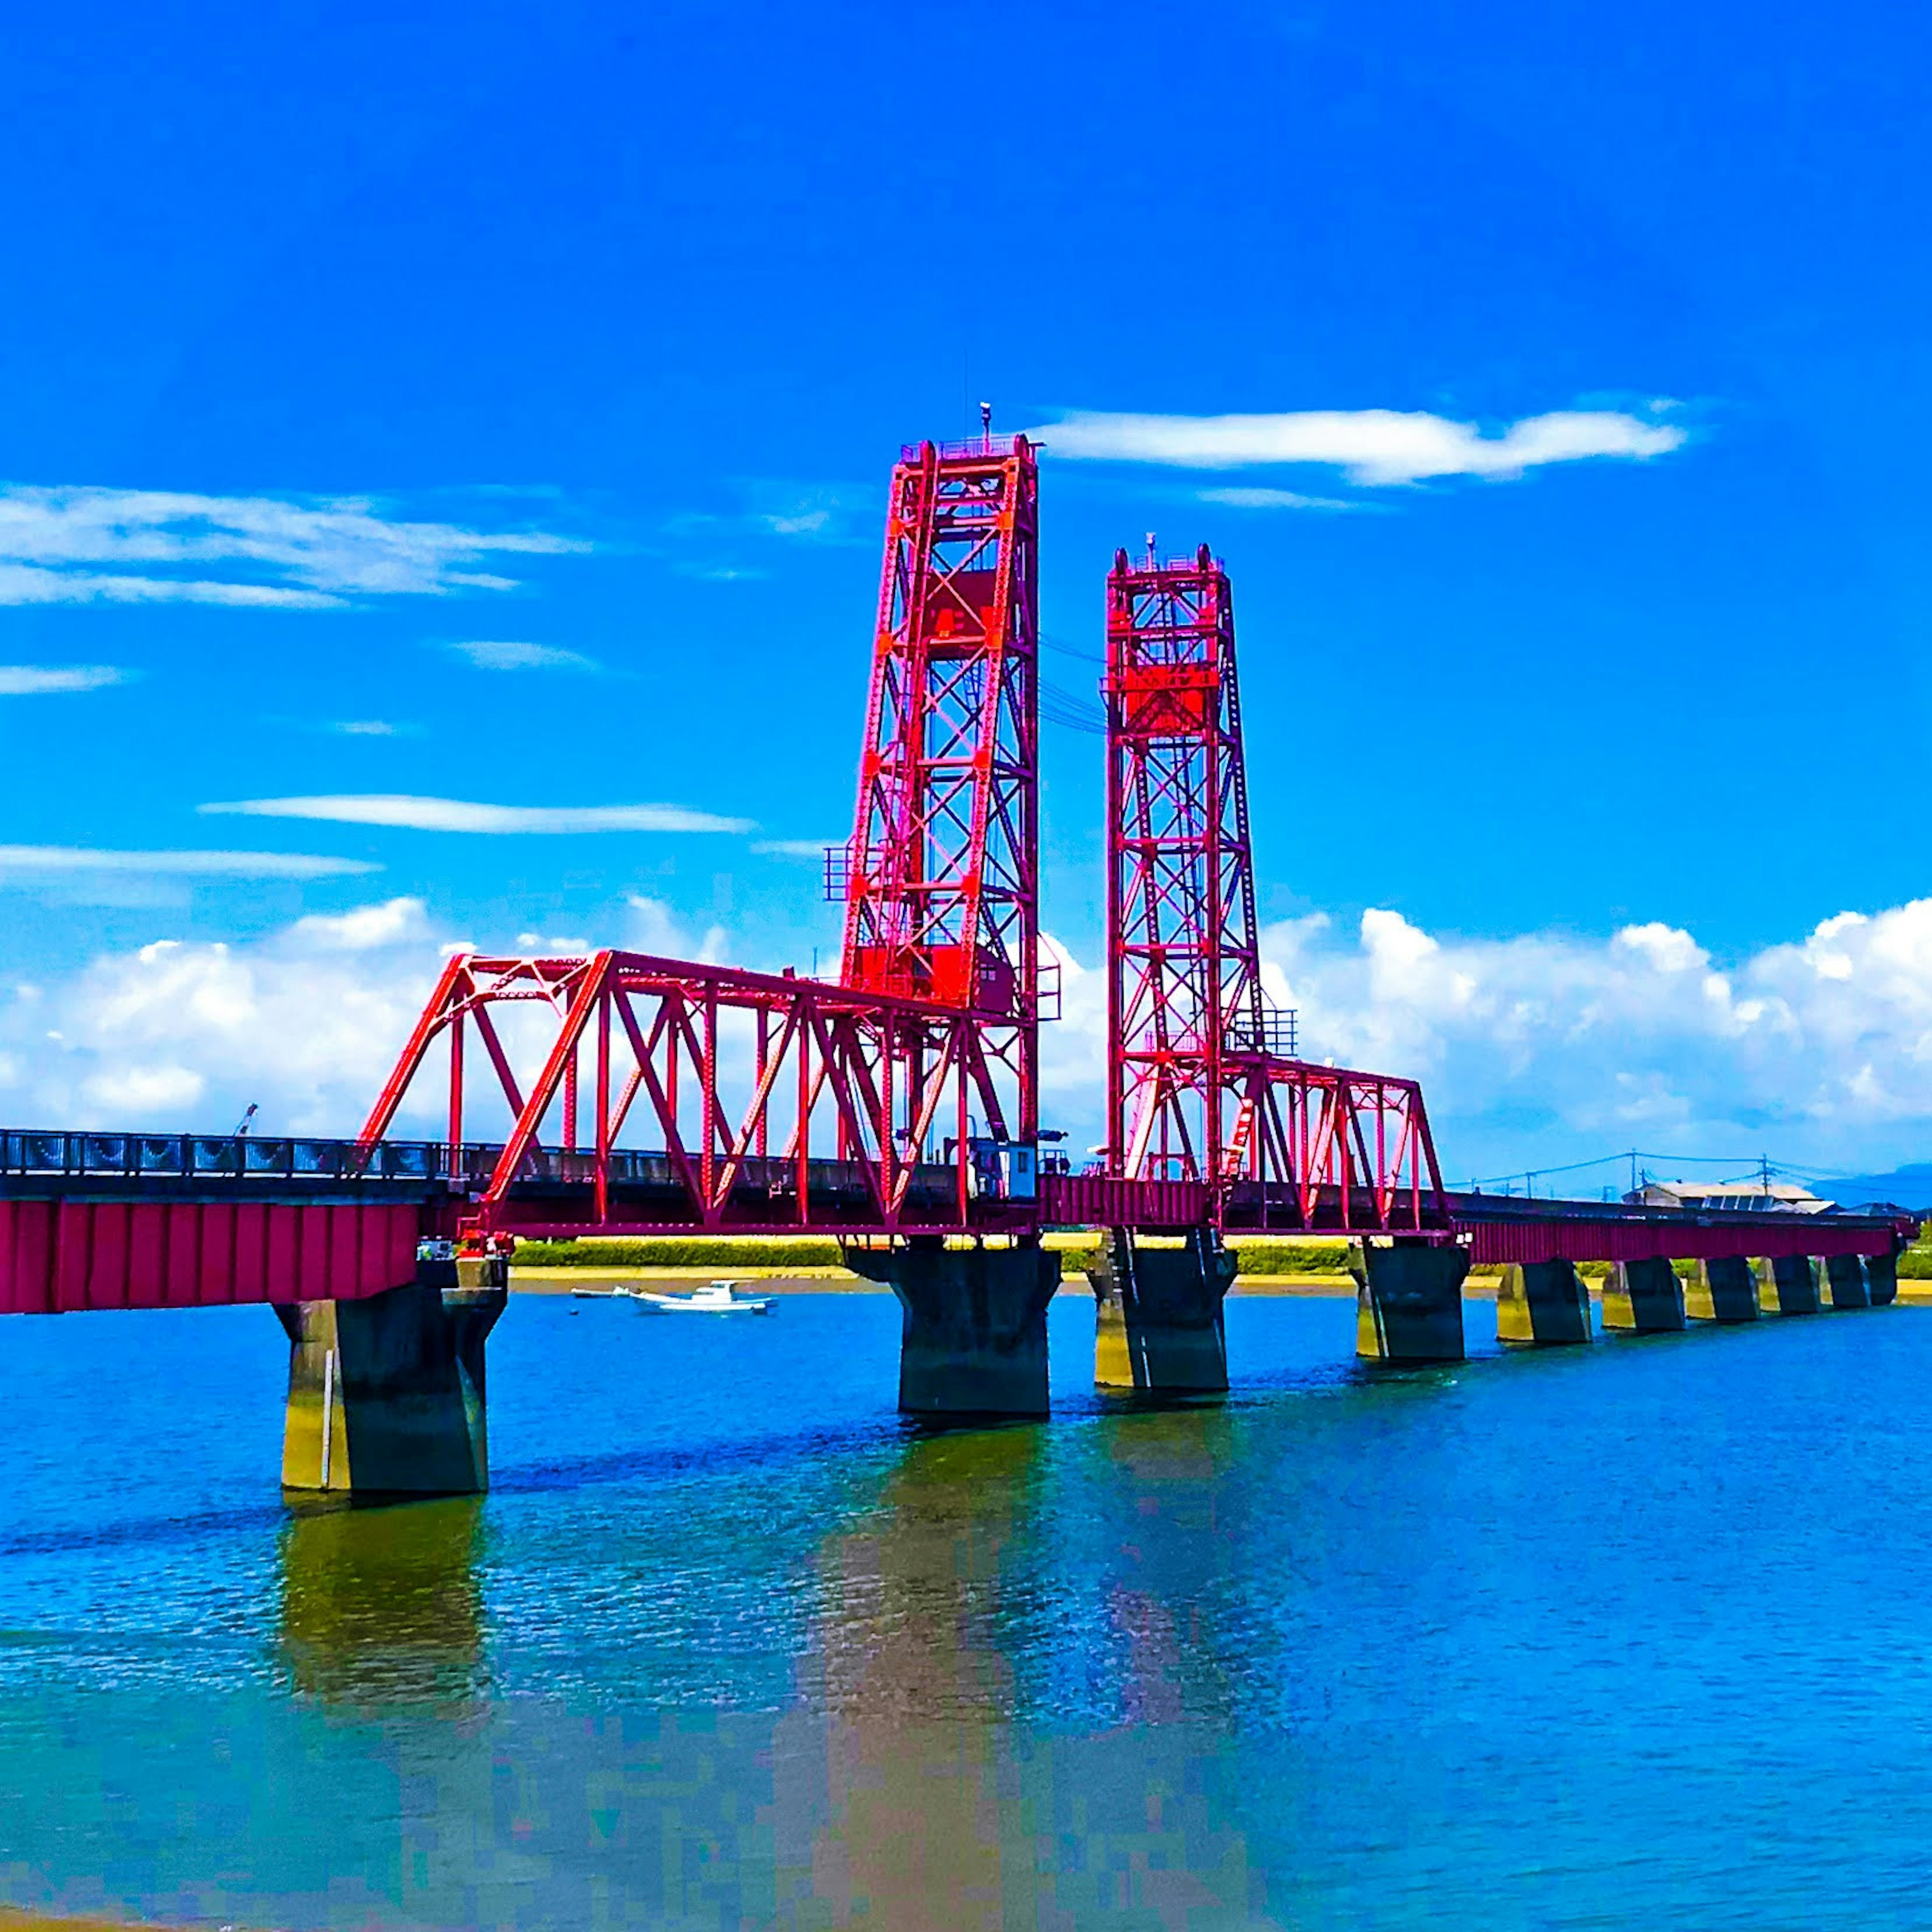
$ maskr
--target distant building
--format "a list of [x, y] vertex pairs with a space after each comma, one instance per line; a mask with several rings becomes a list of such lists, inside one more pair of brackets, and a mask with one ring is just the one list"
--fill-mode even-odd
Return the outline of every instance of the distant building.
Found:
[[1835, 1204], [1795, 1184], [1759, 1181], [1706, 1182], [1682, 1180], [1654, 1182], [1622, 1196], [1627, 1204], [1700, 1211], [1820, 1213], [1833, 1207]]

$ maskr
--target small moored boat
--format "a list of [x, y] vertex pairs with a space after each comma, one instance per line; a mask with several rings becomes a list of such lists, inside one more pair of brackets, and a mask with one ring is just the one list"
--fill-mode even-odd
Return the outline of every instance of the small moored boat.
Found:
[[687, 1295], [664, 1294], [634, 1288], [631, 1292], [644, 1311], [668, 1313], [767, 1314], [774, 1308], [776, 1297], [740, 1296], [735, 1292], [740, 1284], [732, 1280], [716, 1280], [701, 1286]]

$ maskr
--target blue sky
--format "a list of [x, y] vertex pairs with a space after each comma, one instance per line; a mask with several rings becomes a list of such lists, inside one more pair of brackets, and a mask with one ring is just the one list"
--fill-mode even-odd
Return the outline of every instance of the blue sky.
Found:
[[[543, 936], [684, 943], [770, 964], [836, 943], [812, 862], [771, 848], [842, 836], [849, 820], [884, 477], [901, 440], [958, 433], [982, 396], [1006, 428], [1044, 426], [1045, 602], [1058, 685], [1090, 688], [1107, 558], [1151, 528], [1174, 550], [1211, 542], [1235, 578], [1264, 911], [1310, 1048], [1424, 1076], [1453, 1170], [1500, 1172], [1633, 1142], [1862, 1164], [1922, 1154], [1932, 1058], [1932, 890], [1919, 836], [1927, 548], [1924, 30], [1904, 10], [1288, 5], [1166, 10], [424, 7], [403, 26], [362, 9], [72, 7], [8, 23], [0, 88], [10, 242], [0, 267], [0, 722], [13, 783], [0, 858], [0, 1112], [205, 1124], [261, 1095], [289, 1123], [346, 1124], [440, 944]], [[1077, 960], [1098, 956], [1099, 741], [1056, 728], [1046, 751], [1048, 925]], [[466, 831], [202, 809], [264, 800], [404, 796], [540, 812], [655, 805], [640, 830]], [[275, 1001], [340, 1006], [372, 1001], [352, 1039], [297, 1052]], [[1082, 1126], [1090, 1032], [1059, 1043], [1060, 1111]], [[1400, 412], [1393, 461], [1364, 461], [1367, 411]], [[1234, 442], [1194, 419], [1308, 416]], [[1581, 418], [1564, 460], [1533, 429], [1552, 415]]]

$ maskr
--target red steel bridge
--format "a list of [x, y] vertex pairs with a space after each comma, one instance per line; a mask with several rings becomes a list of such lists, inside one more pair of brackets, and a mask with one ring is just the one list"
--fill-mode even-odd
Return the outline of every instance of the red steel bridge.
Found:
[[[839, 970], [826, 980], [607, 950], [580, 957], [459, 956], [450, 959], [359, 1136], [344, 1142], [78, 1133], [0, 1135], [0, 1311], [365, 1298], [408, 1280], [423, 1237], [487, 1246], [518, 1236], [825, 1233], [857, 1244], [944, 1237], [1028, 1238], [1053, 1225], [1310, 1233], [1466, 1244], [1474, 1264], [1736, 1255], [1890, 1255], [1906, 1231], [1885, 1216], [1740, 1215], [1456, 1196], [1445, 1190], [1418, 1083], [1297, 1058], [1294, 1016], [1271, 1003], [1263, 981], [1229, 579], [1206, 548], [1179, 561], [1117, 555], [1106, 581], [1108, 1003], [1106, 1148], [1090, 1172], [1073, 1172], [1040, 1138], [1039, 1029], [1058, 1016], [1058, 973], [1041, 961], [1039, 861], [1038, 476], [1032, 446], [992, 438], [906, 448], [893, 472], [852, 836], [827, 856], [827, 889], [844, 907]], [[444, 1132], [436, 1142], [392, 1138], [406, 1102], [432, 1090]], [[508, 1129], [479, 1141], [470, 1124], [485, 1106]]]

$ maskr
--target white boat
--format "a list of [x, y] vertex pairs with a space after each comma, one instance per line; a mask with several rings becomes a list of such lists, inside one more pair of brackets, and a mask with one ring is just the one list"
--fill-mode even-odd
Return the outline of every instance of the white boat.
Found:
[[740, 1296], [735, 1292], [740, 1283], [727, 1280], [710, 1282], [687, 1295], [663, 1294], [636, 1287], [629, 1291], [645, 1312], [671, 1313], [686, 1312], [723, 1315], [736, 1313], [764, 1315], [770, 1312], [776, 1304], [776, 1297]]

